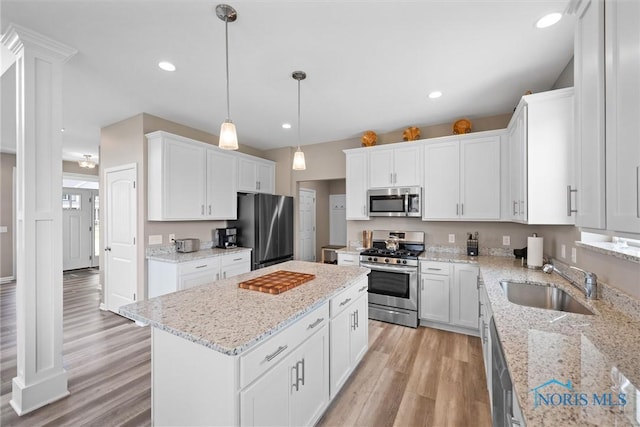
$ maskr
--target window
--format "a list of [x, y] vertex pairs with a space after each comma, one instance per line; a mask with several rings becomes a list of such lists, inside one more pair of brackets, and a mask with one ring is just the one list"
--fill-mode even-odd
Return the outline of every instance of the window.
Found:
[[62, 208], [65, 210], [81, 210], [81, 195], [79, 194], [63, 193], [62, 200]]

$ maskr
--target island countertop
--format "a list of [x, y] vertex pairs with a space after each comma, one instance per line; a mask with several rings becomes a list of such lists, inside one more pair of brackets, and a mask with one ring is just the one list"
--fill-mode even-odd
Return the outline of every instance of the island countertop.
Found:
[[[316, 308], [369, 273], [369, 269], [355, 266], [340, 266], [298, 261], [290, 261], [208, 284], [161, 296], [121, 307], [119, 311], [124, 316], [150, 325], [225, 354], [234, 355], [242, 353]], [[264, 275], [279, 270], [283, 270], [314, 274], [315, 279], [277, 295], [238, 288], [240, 282]]]

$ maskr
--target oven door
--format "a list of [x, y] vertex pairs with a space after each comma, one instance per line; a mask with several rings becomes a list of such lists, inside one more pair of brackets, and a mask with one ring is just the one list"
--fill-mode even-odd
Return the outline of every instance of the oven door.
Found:
[[392, 266], [373, 264], [361, 262], [360, 266], [369, 268], [371, 271], [368, 277], [368, 301], [371, 303], [417, 311], [418, 307], [418, 298], [417, 294], [418, 282], [417, 276], [418, 270], [416, 267]]

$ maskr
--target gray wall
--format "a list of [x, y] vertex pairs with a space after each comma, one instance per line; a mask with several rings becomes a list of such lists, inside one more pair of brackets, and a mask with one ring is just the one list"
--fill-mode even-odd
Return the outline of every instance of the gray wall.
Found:
[[13, 255], [14, 239], [13, 241], [14, 225], [13, 175], [13, 170], [16, 164], [16, 154], [0, 153], [0, 226], [7, 227], [7, 233], [0, 233], [0, 278], [11, 278], [14, 274], [13, 266], [14, 262]]

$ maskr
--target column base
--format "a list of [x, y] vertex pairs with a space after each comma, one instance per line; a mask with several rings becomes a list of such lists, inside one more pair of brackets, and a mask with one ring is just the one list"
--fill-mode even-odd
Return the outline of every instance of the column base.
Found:
[[55, 375], [25, 387], [21, 378], [17, 377], [13, 378], [12, 385], [12, 397], [10, 404], [16, 413], [21, 416], [62, 398], [70, 394], [67, 388], [67, 373], [65, 369]]

